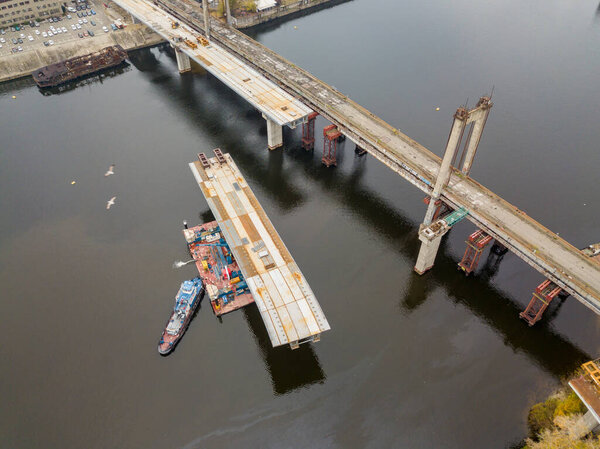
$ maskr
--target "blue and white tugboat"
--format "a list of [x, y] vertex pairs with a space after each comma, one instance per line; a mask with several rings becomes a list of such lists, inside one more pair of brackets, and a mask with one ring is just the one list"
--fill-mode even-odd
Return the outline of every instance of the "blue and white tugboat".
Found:
[[191, 280], [187, 280], [182, 283], [176, 298], [174, 309], [158, 344], [158, 352], [163, 355], [170, 353], [184, 333], [187, 328], [192, 317], [202, 298], [204, 287], [201, 279], [197, 277]]

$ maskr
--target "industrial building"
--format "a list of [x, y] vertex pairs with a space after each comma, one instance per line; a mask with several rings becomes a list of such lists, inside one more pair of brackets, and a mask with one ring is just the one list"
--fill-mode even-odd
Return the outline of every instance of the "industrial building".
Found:
[[30, 21], [63, 13], [61, 7], [63, 2], [56, 0], [0, 0], [0, 27], [4, 27], [26, 23]]

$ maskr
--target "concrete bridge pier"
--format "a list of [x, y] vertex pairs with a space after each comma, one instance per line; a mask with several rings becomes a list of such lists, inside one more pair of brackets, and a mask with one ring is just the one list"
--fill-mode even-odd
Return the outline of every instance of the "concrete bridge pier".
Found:
[[189, 56], [181, 51], [178, 47], [171, 45], [175, 50], [176, 57], [178, 68], [180, 74], [186, 72], [191, 71], [191, 64]]
[[430, 233], [424, 233], [431, 223], [437, 207], [436, 204], [444, 187], [448, 184], [452, 167], [452, 162], [455, 158], [463, 136], [469, 114], [465, 107], [461, 107], [456, 111], [444, 155], [436, 178], [436, 182], [429, 203], [424, 221], [419, 230], [419, 238], [422, 242], [416, 264], [414, 270], [419, 274], [423, 274], [433, 266], [441, 240], [445, 232], [434, 235]]
[[419, 237], [422, 243], [414, 269], [420, 276], [433, 267], [434, 263], [442, 238], [444, 234], [437, 236], [430, 240], [422, 237], [423, 225], [421, 224]]
[[142, 23], [141, 21], [137, 19], [134, 15], [130, 13], [130, 23], [134, 24], [138, 24]]
[[267, 126], [268, 149], [273, 150], [278, 148], [282, 146], [283, 144], [282, 126], [273, 121], [262, 113], [263, 118], [267, 121]]
[[480, 142], [481, 138], [490, 110], [493, 105], [491, 101], [490, 97], [485, 96], [480, 98], [475, 108], [469, 112], [469, 117], [466, 124], [472, 123], [472, 127], [469, 134], [469, 138], [464, 151], [464, 163], [461, 169], [462, 173], [469, 175], [476, 152]]

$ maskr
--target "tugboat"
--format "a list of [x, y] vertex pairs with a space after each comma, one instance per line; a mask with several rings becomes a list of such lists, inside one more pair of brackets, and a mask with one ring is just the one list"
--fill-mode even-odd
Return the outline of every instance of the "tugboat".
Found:
[[158, 351], [161, 355], [165, 355], [171, 352], [186, 330], [193, 315], [201, 300], [201, 296], [204, 291], [204, 287], [200, 276], [191, 280], [187, 280], [182, 283], [176, 298], [174, 309], [158, 344]]

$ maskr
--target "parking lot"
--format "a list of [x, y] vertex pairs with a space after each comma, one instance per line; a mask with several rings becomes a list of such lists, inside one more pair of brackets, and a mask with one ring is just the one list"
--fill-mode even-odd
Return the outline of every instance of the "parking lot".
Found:
[[99, 2], [80, 2], [71, 4], [70, 8], [76, 11], [69, 11], [64, 15], [50, 18], [34, 23], [33, 27], [29, 25], [20, 26], [20, 30], [13, 30], [9, 27], [0, 30], [0, 57], [7, 57], [8, 62], [12, 54], [36, 50], [40, 50], [74, 40], [93, 39], [99, 35], [115, 32], [113, 21], [106, 15], [104, 3]]

